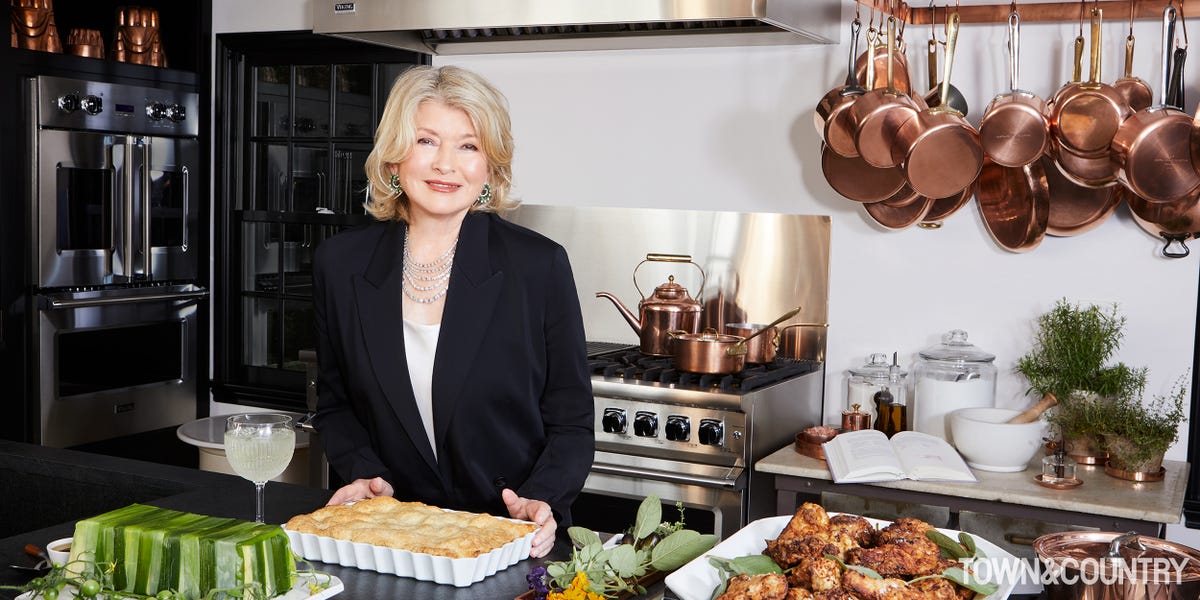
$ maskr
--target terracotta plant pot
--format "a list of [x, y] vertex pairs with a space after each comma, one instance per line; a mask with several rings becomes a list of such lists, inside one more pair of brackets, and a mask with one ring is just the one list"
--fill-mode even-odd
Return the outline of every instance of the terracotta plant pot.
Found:
[[1165, 455], [1161, 452], [1152, 454], [1147, 458], [1135, 459], [1130, 457], [1139, 450], [1138, 446], [1124, 436], [1116, 435], [1105, 435], [1103, 440], [1108, 451], [1108, 466], [1120, 471], [1128, 472], [1157, 474], [1162, 467], [1162, 462]]

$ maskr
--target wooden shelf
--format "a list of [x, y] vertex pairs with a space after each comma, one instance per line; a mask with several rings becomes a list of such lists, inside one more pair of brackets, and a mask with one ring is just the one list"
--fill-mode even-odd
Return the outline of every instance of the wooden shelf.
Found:
[[[1022, 22], [1078, 22], [1082, 2], [1018, 3], [1016, 5]], [[1166, 0], [1104, 0], [1098, 2], [1086, 1], [1086, 6], [1099, 5], [1107, 22], [1129, 19], [1130, 3], [1134, 3], [1134, 19], [1161, 19]], [[948, 4], [953, 8], [953, 1], [938, 0], [936, 8], [922, 7], [910, 7], [906, 2], [890, 2], [886, 0], [856, 0], [865, 10], [873, 6], [877, 9], [892, 13], [901, 18], [912, 8], [907, 22], [915, 25], [930, 24], [935, 10], [937, 15], [937, 22], [944, 22]], [[985, 5], [959, 6], [957, 10], [962, 23], [1002, 23], [1007, 21], [1012, 5], [1007, 2]], [[1183, 15], [1200, 15], [1200, 0], [1174, 0], [1174, 6], [1183, 9]], [[890, 6], [897, 7], [891, 11]]]

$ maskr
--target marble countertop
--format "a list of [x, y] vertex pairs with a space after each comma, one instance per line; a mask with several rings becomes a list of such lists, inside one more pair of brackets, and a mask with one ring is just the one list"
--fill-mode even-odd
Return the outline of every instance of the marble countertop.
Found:
[[[1171, 524], [1179, 523], [1188, 477], [1188, 462], [1164, 461], [1165, 479], [1157, 482], [1132, 482], [1107, 475], [1102, 467], [1080, 465], [1076, 476], [1084, 482], [1075, 489], [1063, 490], [1050, 489], [1035, 482], [1034, 476], [1040, 473], [1042, 455], [1033, 457], [1026, 471], [1003, 473], [971, 469], [979, 481], [973, 483], [916, 481], [908, 480], [862, 484], [902, 490], [1006, 503]], [[833, 480], [824, 461], [801, 455], [789, 445], [756, 462], [755, 471], [808, 479]]]

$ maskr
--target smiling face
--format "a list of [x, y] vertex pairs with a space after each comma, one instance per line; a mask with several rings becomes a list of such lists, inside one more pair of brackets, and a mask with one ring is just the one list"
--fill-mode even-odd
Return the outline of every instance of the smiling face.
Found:
[[392, 172], [398, 174], [408, 203], [410, 220], [456, 218], [461, 219], [476, 201], [488, 179], [489, 172], [487, 160], [474, 127], [466, 112], [438, 101], [431, 100], [420, 103], [415, 116], [415, 142], [407, 158], [398, 164], [391, 165]]

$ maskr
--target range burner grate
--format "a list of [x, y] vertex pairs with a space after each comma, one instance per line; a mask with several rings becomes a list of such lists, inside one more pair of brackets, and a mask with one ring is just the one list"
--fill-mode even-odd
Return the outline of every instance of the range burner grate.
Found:
[[603, 353], [589, 358], [589, 367], [593, 375], [627, 380], [666, 384], [679, 388], [703, 391], [713, 391], [743, 393], [794, 377], [820, 370], [821, 363], [817, 361], [778, 358], [770, 364], [751, 364], [739, 373], [722, 375], [694, 373], [677, 369], [672, 358], [647, 355], [637, 351], [625, 349]]

